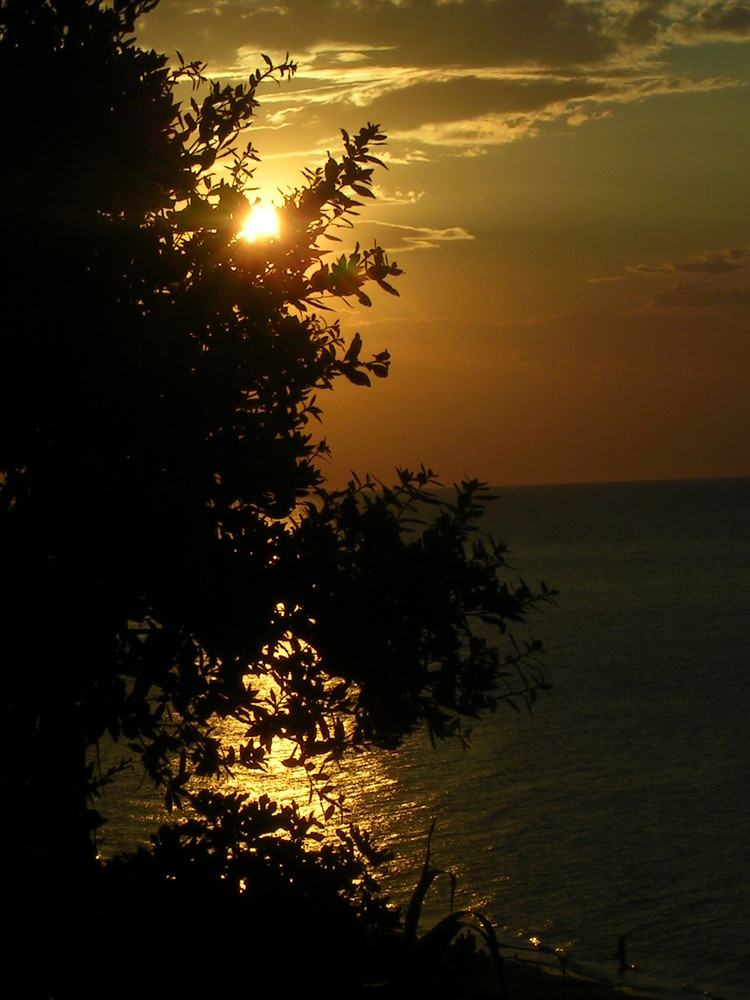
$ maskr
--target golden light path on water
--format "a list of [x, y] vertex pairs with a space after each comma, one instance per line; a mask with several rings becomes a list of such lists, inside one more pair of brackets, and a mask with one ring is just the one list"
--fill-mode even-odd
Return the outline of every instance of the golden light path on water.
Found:
[[[390, 857], [374, 872], [383, 889], [394, 901], [405, 907], [421, 873], [430, 825], [436, 819], [432, 861], [436, 867], [450, 870], [458, 879], [458, 899], [462, 906], [483, 907], [487, 899], [471, 891], [461, 876], [466, 874], [464, 850], [459, 842], [445, 836], [440, 824], [442, 816], [454, 812], [459, 798], [458, 786], [465, 790], [467, 759], [457, 741], [433, 750], [424, 731], [406, 739], [402, 747], [394, 751], [368, 750], [356, 753], [349, 751], [340, 762], [330, 761], [325, 768], [336, 793], [343, 794], [343, 812], [337, 809], [322, 829], [326, 839], [336, 841], [336, 828], [356, 824], [372, 833], [375, 847], [388, 850]], [[313, 812], [322, 820], [321, 807], [302, 767], [289, 767], [284, 764], [294, 746], [289, 741], [278, 741], [263, 772], [239, 769], [221, 785], [223, 790], [246, 793], [253, 799], [265, 793], [282, 806], [295, 802], [303, 816]], [[450, 884], [447, 878], [435, 883], [425, 904], [424, 915], [427, 922], [445, 915], [450, 904]], [[231, 732], [236, 724], [227, 725], [226, 736], [237, 744], [242, 727]], [[451, 823], [455, 826], [456, 816], [452, 814]]]
[[[425, 731], [414, 733], [396, 751], [348, 749], [340, 760], [322, 755], [312, 758], [315, 768], [308, 773], [302, 764], [289, 765], [299, 755], [295, 742], [276, 737], [260, 768], [240, 764], [242, 744], [255, 743], [244, 722], [234, 718], [216, 719], [211, 733], [226, 749], [234, 748], [236, 764], [220, 778], [191, 779], [188, 791], [209, 790], [246, 795], [249, 802], [264, 796], [281, 808], [295, 806], [301, 816], [315, 818], [310, 845], [313, 849], [321, 839], [335, 843], [352, 824], [371, 835], [374, 846], [389, 855], [372, 873], [391, 900], [405, 907], [420, 876], [433, 818], [438, 822], [432, 841], [433, 864], [454, 874], [460, 883], [460, 906], [483, 908], [494, 888], [471, 877], [467, 861], [465, 832], [473, 842], [477, 830], [471, 794], [467, 808], [467, 759], [457, 740], [432, 748]], [[163, 789], [154, 789], [136, 762], [102, 789], [102, 803], [94, 803], [108, 821], [97, 833], [97, 848], [103, 858], [147, 844], [163, 824], [177, 823], [191, 812], [188, 804], [167, 812]], [[252, 676], [251, 683], [259, 703], [270, 706], [284, 703], [286, 696], [270, 673]], [[446, 877], [433, 885], [423, 910], [426, 919], [443, 917], [450, 905], [450, 882]], [[124, 744], [106, 744], [103, 739], [92, 760], [105, 771], [129, 756]], [[284, 676], [286, 658], [293, 653], [288, 637], [280, 639], [275, 649], [265, 649], [264, 654]], [[318, 793], [326, 784], [332, 788], [326, 801]], [[325, 818], [324, 809], [334, 800], [340, 803]], [[327, 776], [321, 780], [316, 777], [321, 767]], [[283, 618], [284, 608], [280, 604], [276, 610]], [[482, 884], [481, 895], [475, 889]]]
[[[432, 749], [424, 732], [408, 738], [398, 751], [349, 751], [340, 762], [329, 761], [325, 767], [336, 796], [343, 794], [343, 811], [337, 809], [324, 823], [322, 809], [303, 767], [285, 766], [294, 745], [281, 739], [275, 743], [263, 770], [238, 765], [218, 783], [214, 778], [193, 786], [244, 794], [251, 800], [265, 795], [282, 807], [296, 803], [301, 815], [314, 814], [322, 825], [312, 831], [321, 832], [326, 840], [337, 841], [336, 830], [354, 824], [372, 832], [375, 845], [391, 855], [374, 873], [385, 893], [405, 908], [423, 865], [428, 832], [433, 819], [438, 817], [433, 843], [433, 863], [457, 874], [460, 905], [482, 907], [486, 901], [470, 891], [466, 879], [465, 853], [461, 844], [445, 837], [440, 818], [454, 812], [458, 798], [458, 785], [466, 782], [466, 757], [457, 743]], [[164, 805], [163, 791], [154, 790], [135, 768], [118, 776], [114, 785], [103, 790], [103, 801], [97, 806], [109, 820], [99, 833], [99, 851], [104, 858], [146, 843], [162, 824], [178, 822], [190, 812], [175, 809], [170, 815]], [[424, 909], [426, 921], [446, 914], [450, 899], [448, 879], [438, 880], [430, 893]], [[246, 734], [242, 724], [234, 720], [221, 720], [214, 732], [224, 743], [238, 749]], [[103, 767], [118, 760], [123, 754], [117, 745], [100, 749]]]

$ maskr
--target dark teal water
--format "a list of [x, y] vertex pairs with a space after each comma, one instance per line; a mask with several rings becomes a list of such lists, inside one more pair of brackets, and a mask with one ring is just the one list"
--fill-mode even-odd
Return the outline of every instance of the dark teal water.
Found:
[[[493, 533], [512, 545], [512, 557], [530, 584], [542, 578], [560, 591], [557, 608], [529, 625], [545, 642], [553, 695], [540, 701], [531, 719], [506, 711], [477, 727], [470, 753], [447, 749], [434, 756], [420, 739], [409, 744], [408, 759], [393, 760], [382, 786], [363, 795], [377, 827], [396, 851], [400, 868], [387, 885], [402, 899], [414, 881], [431, 816], [437, 815], [432, 860], [459, 873], [458, 903], [483, 907], [501, 928], [505, 941], [523, 943], [535, 935], [547, 946], [564, 948], [571, 962], [601, 978], [662, 989], [670, 996], [709, 993], [731, 1000], [750, 997], [750, 727], [750, 480], [506, 488], [491, 515]], [[620, 934], [625, 935], [631, 969], [620, 977], [614, 955]], [[433, 919], [447, 906], [447, 896], [434, 900]]]

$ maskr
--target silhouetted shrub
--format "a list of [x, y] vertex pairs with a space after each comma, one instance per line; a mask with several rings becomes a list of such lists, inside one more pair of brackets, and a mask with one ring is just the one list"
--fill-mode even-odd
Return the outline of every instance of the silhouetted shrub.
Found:
[[[0, 223], [5, 254], [0, 276], [3, 316], [0, 340], [0, 540], [2, 691], [0, 763], [5, 929], [18, 946], [32, 942], [40, 995], [83, 995], [84, 985], [108, 974], [133, 988], [145, 965], [167, 985], [224, 975], [220, 952], [280, 953], [306, 947], [312, 961], [329, 920], [341, 941], [390, 921], [367, 879], [361, 840], [314, 847], [318, 828], [275, 812], [230, 798], [195, 798], [195, 778], [219, 778], [229, 769], [262, 769], [278, 739], [291, 741], [289, 765], [305, 770], [327, 819], [338, 806], [328, 764], [356, 746], [394, 747], [419, 725], [435, 740], [455, 733], [502, 701], [530, 701], [544, 684], [536, 663], [538, 642], [500, 652], [493, 640], [545, 595], [501, 580], [504, 547], [476, 535], [486, 493], [477, 480], [459, 484], [452, 499], [437, 495], [431, 470], [401, 471], [395, 487], [354, 479], [345, 490], [326, 490], [321, 470], [328, 447], [314, 432], [322, 415], [320, 397], [341, 377], [361, 386], [388, 375], [388, 351], [366, 356], [358, 332], [347, 340], [328, 307], [350, 299], [369, 306], [372, 286], [394, 295], [399, 269], [378, 246], [326, 257], [325, 240], [350, 223], [371, 187], [384, 134], [373, 123], [342, 137], [342, 154], [304, 173], [302, 186], [284, 196], [277, 239], [253, 244], [237, 236], [250, 205], [255, 149], [243, 143], [263, 81], [294, 75], [292, 61], [271, 62], [239, 85], [210, 83], [196, 62], [170, 68], [166, 56], [141, 48], [132, 37], [138, 16], [156, 6], [156, 0], [0, 0]], [[162, 790], [168, 807], [194, 805], [184, 826], [160, 833], [151, 849], [102, 867], [95, 861], [91, 834], [103, 820], [96, 793], [122, 767], [134, 765]], [[123, 762], [103, 773], [94, 751], [105, 734], [122, 749]], [[239, 744], [228, 745], [217, 737], [217, 724], [230, 716], [242, 725]], [[236, 842], [225, 839], [233, 821], [244, 827]], [[339, 947], [342, 968], [356, 948]]]

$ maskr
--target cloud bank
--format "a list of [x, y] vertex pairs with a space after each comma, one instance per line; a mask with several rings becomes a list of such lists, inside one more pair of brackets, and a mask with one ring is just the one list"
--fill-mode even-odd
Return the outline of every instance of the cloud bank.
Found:
[[196, 4], [188, 0], [171, 0], [146, 20], [146, 31], [158, 34], [159, 17], [169, 17], [173, 36], [197, 34], [196, 42], [213, 78], [239, 79], [256, 68], [261, 50], [279, 59], [289, 51], [300, 67], [293, 85], [263, 94], [267, 128], [329, 126], [332, 134], [346, 109], [386, 125], [395, 155], [403, 157], [418, 148], [422, 157], [475, 156], [491, 148], [564, 125], [577, 126], [612, 113], [619, 105], [651, 98], [747, 85], [748, 79], [710, 74], [687, 75], [674, 67], [672, 57], [682, 49], [707, 44], [740, 44], [750, 40], [750, 4], [731, 2], [696, 3], [685, 0], [503, 0], [283, 0], [273, 3], [250, 0], [219, 0], [212, 4]]

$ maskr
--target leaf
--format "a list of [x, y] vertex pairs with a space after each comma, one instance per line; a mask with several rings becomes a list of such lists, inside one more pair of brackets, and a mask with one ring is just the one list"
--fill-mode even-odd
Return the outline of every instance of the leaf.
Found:
[[397, 297], [401, 297], [399, 291], [393, 286], [387, 282], [381, 279], [376, 282], [382, 289], [388, 293]]
[[362, 346], [362, 340], [360, 335], [357, 331], [344, 357], [344, 361], [347, 362], [355, 361], [359, 356]]
[[436, 822], [436, 816], [432, 821], [428, 835], [425, 859], [421, 876], [413, 893], [406, 914], [404, 924], [404, 936], [407, 944], [410, 948], [415, 944], [417, 928], [423, 902], [427, 892], [438, 872], [430, 868], [429, 864], [430, 860], [431, 838]]
[[371, 386], [371, 381], [367, 373], [358, 368], [350, 367], [342, 368], [344, 374], [349, 381], [356, 385], [365, 386]]

